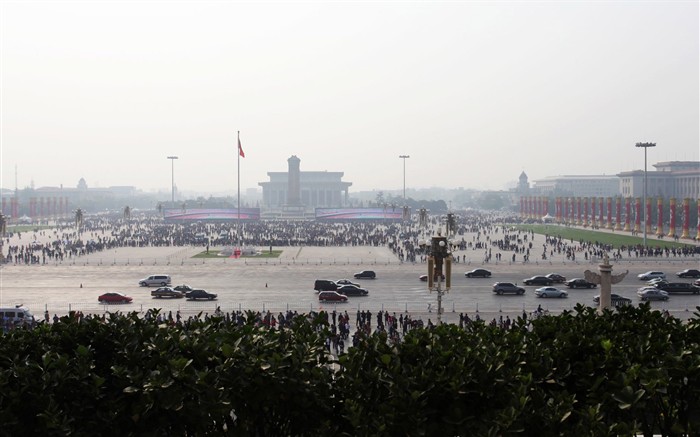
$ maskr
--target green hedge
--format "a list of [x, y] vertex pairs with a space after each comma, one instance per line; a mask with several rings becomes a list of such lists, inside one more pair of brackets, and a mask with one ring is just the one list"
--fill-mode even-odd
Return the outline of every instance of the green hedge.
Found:
[[271, 330], [255, 325], [252, 313], [243, 327], [227, 323], [222, 319], [199, 320], [184, 326], [170, 326], [139, 318], [135, 313], [78, 321], [69, 318], [31, 330], [15, 330], [0, 338], [0, 435], [15, 436], [31, 431], [49, 435], [162, 436], [209, 435], [335, 435], [359, 436], [440, 435], [486, 436], [525, 435], [602, 436], [642, 434], [700, 435], [700, 313], [686, 323], [664, 316], [645, 305], [597, 315], [593, 309], [579, 306], [572, 312], [530, 321], [519, 319], [509, 331], [476, 322], [462, 329], [454, 325], [411, 331], [400, 344], [391, 344], [383, 333], [365, 337], [337, 361], [327, 354], [324, 342], [328, 334], [325, 317], [296, 318], [291, 329]]

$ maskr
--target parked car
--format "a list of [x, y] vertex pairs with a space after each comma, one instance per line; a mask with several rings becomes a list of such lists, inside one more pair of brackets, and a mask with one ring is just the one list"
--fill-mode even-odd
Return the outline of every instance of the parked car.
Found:
[[207, 292], [206, 290], [200, 289], [195, 289], [188, 292], [184, 296], [189, 300], [196, 300], [200, 299], [213, 300], [217, 298], [217, 294]]
[[152, 275], [139, 281], [139, 286], [166, 286], [171, 284], [171, 276], [163, 274], [159, 274], [157, 275]]
[[[611, 303], [615, 306], [630, 304], [632, 303], [632, 300], [628, 298], [621, 296], [617, 294], [611, 294]], [[600, 295], [596, 295], [593, 299], [594, 303], [599, 303], [600, 299]]]
[[335, 291], [321, 291], [318, 296], [319, 301], [326, 302], [347, 302], [348, 297]]
[[542, 287], [535, 290], [535, 296], [543, 298], [556, 297], [561, 298], [568, 297], [568, 292], [564, 290], [559, 289], [555, 287]]
[[553, 280], [545, 276], [533, 276], [533, 277], [526, 279], [523, 281], [525, 285], [541, 285], [548, 286], [553, 284]]
[[646, 272], [638, 275], [638, 279], [648, 281], [655, 278], [660, 278], [665, 279], [666, 277], [664, 273], [660, 271], [648, 271]]
[[359, 287], [355, 285], [344, 285], [338, 288], [337, 292], [346, 296], [364, 296], [368, 295], [368, 290]]
[[686, 269], [684, 270], [676, 273], [676, 275], [680, 278], [700, 278], [700, 270], [696, 269]]
[[475, 277], [479, 277], [486, 278], [491, 277], [492, 273], [489, 271], [485, 269], [481, 268], [477, 268], [465, 273], [465, 276], [469, 278]]
[[354, 285], [359, 287], [359, 284], [349, 281], [351, 280], [345, 279], [340, 279], [335, 281], [335, 282], [338, 286], [347, 285]]
[[670, 282], [666, 283], [657, 283], [654, 287], [665, 291], [669, 293], [685, 293], [700, 294], [700, 288], [690, 283], [674, 282]]
[[516, 294], [521, 295], [525, 293], [525, 289], [516, 285], [512, 283], [504, 282], [498, 282], [493, 285], [493, 291], [499, 295], [506, 293], [512, 293]]
[[637, 292], [638, 296], [640, 297], [642, 301], [655, 300], [661, 300], [666, 301], [670, 298], [668, 292], [659, 289], [654, 287], [642, 287]]
[[563, 283], [567, 280], [565, 276], [555, 273], [551, 273], [546, 275], [545, 276], [550, 279], [555, 283]]
[[116, 292], [108, 292], [103, 294], [98, 297], [98, 303], [128, 303], [132, 302], [133, 298], [126, 295], [122, 293]]
[[189, 292], [187, 291], [191, 291], [194, 289], [190, 286], [185, 284], [181, 284], [183, 285], [179, 285], [172, 288], [175, 290], [180, 291], [184, 293]]
[[314, 290], [319, 291], [333, 291], [337, 290], [338, 286], [334, 281], [329, 280], [317, 279], [314, 284]]
[[369, 270], [365, 270], [354, 274], [354, 278], [357, 279], [375, 279], [377, 274], [373, 271]]
[[596, 288], [597, 284], [593, 283], [581, 278], [575, 278], [564, 282], [564, 284], [570, 288]]
[[159, 287], [159, 288], [151, 291], [151, 296], [157, 298], [161, 298], [165, 297], [172, 298], [181, 298], [185, 296], [185, 293], [179, 290], [175, 290], [174, 288], [168, 287]]

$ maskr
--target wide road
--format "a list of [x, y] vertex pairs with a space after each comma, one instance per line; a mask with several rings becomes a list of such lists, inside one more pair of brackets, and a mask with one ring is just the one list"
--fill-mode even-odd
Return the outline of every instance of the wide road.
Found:
[[[101, 314], [107, 311], [144, 311], [150, 308], [161, 308], [166, 312], [180, 310], [182, 314], [211, 313], [219, 306], [223, 311], [248, 310], [280, 312], [288, 309], [303, 312], [322, 309], [355, 312], [359, 310], [403, 312], [435, 321], [437, 314], [437, 298], [418, 277], [427, 273], [427, 264], [401, 263], [391, 251], [382, 247], [284, 247], [282, 255], [276, 259], [241, 258], [203, 259], [191, 258], [203, 249], [193, 247], [147, 248], [125, 248], [44, 265], [5, 265], [0, 268], [0, 306], [12, 306], [21, 303], [29, 307], [39, 319], [46, 310], [60, 316], [72, 310]], [[526, 295], [496, 295], [491, 288], [493, 282], [504, 281], [522, 284], [524, 279], [534, 275], [556, 272], [569, 278], [582, 277], [586, 269], [598, 272], [598, 262], [561, 260], [528, 263], [503, 261], [484, 264], [477, 262], [453, 264], [452, 289], [443, 299], [443, 321], [456, 322], [460, 312], [488, 319], [507, 315], [511, 317], [534, 310], [539, 305], [553, 313], [571, 309], [578, 303], [591, 306], [598, 289], [569, 290], [569, 297], [564, 299], [541, 299], [534, 295], [535, 286], [526, 286]], [[673, 280], [678, 270], [699, 267], [697, 258], [665, 258], [613, 262], [613, 274], [630, 271], [622, 283], [613, 286], [613, 292], [631, 298], [636, 305], [639, 301], [635, 290], [644, 284], [635, 275], [649, 270], [662, 270]], [[353, 279], [352, 274], [365, 269], [375, 270], [376, 280], [355, 280], [370, 291], [368, 297], [351, 297], [347, 304], [320, 304], [313, 289], [314, 279]], [[158, 272], [172, 275], [174, 285], [183, 283], [219, 294], [214, 302], [192, 302], [181, 299], [153, 299], [148, 288], [138, 286], [138, 280]], [[700, 304], [700, 295], [675, 295], [667, 302], [651, 302], [652, 307], [669, 310], [674, 316], [688, 319]], [[106, 291], [120, 291], [135, 299], [130, 305], [99, 305], [96, 298]], [[481, 266], [493, 272], [492, 278], [466, 278], [464, 272]], [[459, 252], [467, 255], [467, 260], [479, 257], [475, 253]]]

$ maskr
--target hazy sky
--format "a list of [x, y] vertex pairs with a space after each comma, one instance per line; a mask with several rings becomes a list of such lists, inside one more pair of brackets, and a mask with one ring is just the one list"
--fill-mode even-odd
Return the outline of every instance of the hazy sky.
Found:
[[3, 188], [15, 188], [15, 165], [19, 186], [75, 186], [82, 176], [91, 188], [130, 184], [146, 190], [170, 190], [171, 162], [165, 157], [176, 154], [175, 179], [178, 190], [235, 194], [237, 185], [236, 134], [239, 130], [246, 157], [241, 159], [241, 191], [268, 180], [267, 171], [287, 171], [287, 157], [298, 155], [302, 171], [343, 171], [352, 191], [403, 188], [403, 162], [398, 156], [406, 153], [406, 184], [409, 189], [430, 186], [501, 189], [525, 171], [531, 181], [553, 175], [612, 174], [644, 167], [644, 151], [634, 148], [636, 142], [657, 142], [657, 147], [648, 151], [649, 166], [657, 161], [700, 160], [699, 119], [699, 9], [697, 1], [493, 2], [289, 2], [81, 1], [5, 1], [0, 2], [1, 108], [1, 180]]

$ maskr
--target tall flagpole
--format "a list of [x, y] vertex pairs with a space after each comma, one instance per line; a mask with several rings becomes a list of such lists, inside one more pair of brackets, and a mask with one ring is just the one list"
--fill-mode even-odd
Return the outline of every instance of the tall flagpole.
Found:
[[237, 195], [238, 199], [237, 218], [237, 224], [238, 246], [240, 250], [241, 248], [240, 222], [240, 157], [241, 153], [240, 138], [240, 131], [238, 131], [237, 154], [238, 180]]

